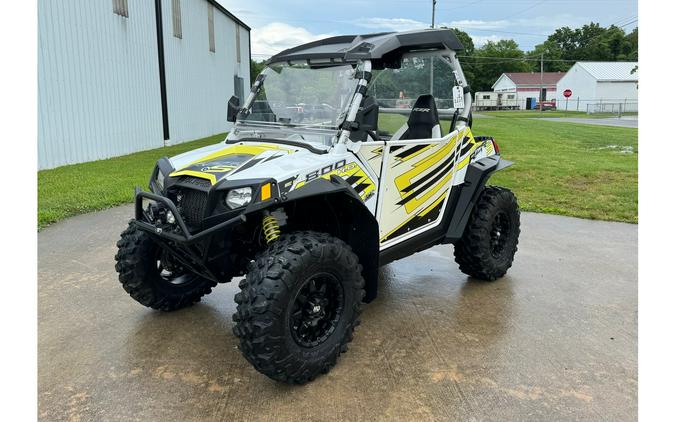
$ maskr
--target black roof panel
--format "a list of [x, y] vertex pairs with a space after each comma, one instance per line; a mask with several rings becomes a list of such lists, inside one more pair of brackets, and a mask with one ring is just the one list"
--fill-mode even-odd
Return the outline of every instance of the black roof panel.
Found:
[[454, 33], [448, 29], [427, 29], [403, 32], [392, 32], [357, 35], [336, 36], [312, 42], [285, 50], [270, 58], [267, 63], [274, 63], [301, 60], [314, 60], [321, 59], [353, 62], [362, 59], [378, 60], [400, 55], [414, 50], [435, 49], [443, 49], [447, 48], [457, 51], [463, 50], [463, 46]]

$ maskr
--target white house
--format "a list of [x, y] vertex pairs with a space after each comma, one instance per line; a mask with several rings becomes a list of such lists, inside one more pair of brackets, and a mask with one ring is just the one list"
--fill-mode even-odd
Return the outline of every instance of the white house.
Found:
[[620, 109], [624, 111], [638, 111], [638, 81], [637, 62], [577, 62], [557, 84], [557, 100], [559, 109], [564, 109], [565, 103], [564, 91], [568, 89], [572, 91], [572, 95], [568, 100], [567, 106], [569, 110], [592, 112], [590, 113], [603, 111], [616, 113]]
[[225, 132], [231, 126], [226, 120], [227, 99], [236, 92], [241, 98], [250, 82], [250, 28], [214, 0], [38, 0], [38, 167], [42, 169], [112, 157]]
[[540, 90], [543, 101], [549, 101], [556, 98], [556, 83], [563, 77], [564, 73], [558, 72], [544, 72], [543, 74], [538, 72], [516, 72], [512, 73], [503, 73], [492, 86], [493, 91], [499, 93], [516, 93], [516, 98], [521, 109], [527, 108], [527, 98], [533, 98], [538, 102], [540, 98]]

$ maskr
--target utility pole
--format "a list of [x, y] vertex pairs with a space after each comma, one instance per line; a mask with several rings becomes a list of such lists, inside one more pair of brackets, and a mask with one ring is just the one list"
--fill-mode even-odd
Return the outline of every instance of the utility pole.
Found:
[[543, 71], [544, 55], [542, 52], [541, 56], [540, 67], [540, 105], [539, 103], [540, 112], [543, 112], [543, 91], [544, 87], [543, 80]]
[[[430, 94], [433, 95], [434, 93], [434, 62], [433, 57], [430, 57]], [[437, 1], [438, 0], [432, 0], [432, 12], [431, 29], [435, 28], [435, 9]]]

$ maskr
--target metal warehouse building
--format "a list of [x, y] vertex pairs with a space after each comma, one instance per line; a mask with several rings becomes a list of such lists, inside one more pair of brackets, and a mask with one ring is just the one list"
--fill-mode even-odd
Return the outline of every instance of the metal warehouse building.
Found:
[[638, 111], [638, 81], [637, 62], [578, 62], [557, 82], [557, 98], [558, 108], [565, 109], [565, 98], [562, 93], [569, 88], [572, 92], [567, 105], [569, 110], [582, 111], [591, 113], [600, 112], [620, 113]]
[[250, 81], [250, 28], [214, 0], [38, 0], [38, 167], [42, 169], [112, 157], [186, 141], [226, 131], [231, 126], [226, 120], [227, 99], [234, 94], [242, 97]]

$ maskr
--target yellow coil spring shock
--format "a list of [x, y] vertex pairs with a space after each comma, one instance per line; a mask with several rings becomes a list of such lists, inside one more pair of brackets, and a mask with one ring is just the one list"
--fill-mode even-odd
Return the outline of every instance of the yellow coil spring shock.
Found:
[[262, 224], [263, 230], [267, 243], [271, 243], [279, 238], [281, 233], [280, 227], [276, 218], [272, 214], [268, 214], [263, 217]]

